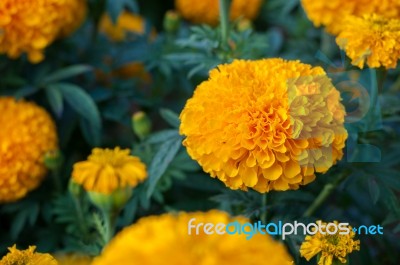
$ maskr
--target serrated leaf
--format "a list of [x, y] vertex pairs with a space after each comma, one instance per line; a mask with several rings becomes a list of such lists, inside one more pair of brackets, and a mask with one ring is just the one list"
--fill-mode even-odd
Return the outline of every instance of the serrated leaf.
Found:
[[45, 90], [46, 96], [51, 107], [53, 111], [57, 117], [61, 117], [63, 110], [63, 99], [62, 95], [60, 91], [56, 89], [52, 89], [51, 87], [46, 87]]
[[42, 81], [43, 84], [49, 84], [51, 83], [60, 81], [74, 76], [88, 72], [92, 70], [91, 66], [85, 65], [75, 65], [67, 67], [66, 67], [53, 73], [46, 76]]
[[178, 114], [177, 114], [172, 111], [168, 109], [161, 109], [160, 112], [160, 114], [165, 121], [170, 125], [175, 128], [179, 128], [180, 124], [180, 120]]
[[170, 164], [177, 153], [182, 144], [180, 136], [179, 138], [172, 139], [162, 144], [157, 152], [154, 157], [149, 168], [149, 177], [148, 181], [147, 198], [150, 198], [158, 182]]

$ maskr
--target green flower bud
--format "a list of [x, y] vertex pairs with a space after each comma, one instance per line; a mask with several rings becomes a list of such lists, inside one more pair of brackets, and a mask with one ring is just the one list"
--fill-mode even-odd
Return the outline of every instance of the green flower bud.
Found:
[[132, 188], [128, 187], [124, 188], [118, 189], [111, 193], [112, 194], [107, 194], [95, 192], [88, 192], [89, 198], [92, 203], [100, 209], [102, 209], [108, 211], [115, 212], [123, 208], [131, 197], [133, 193]]
[[132, 125], [134, 133], [141, 139], [142, 139], [149, 135], [151, 128], [151, 121], [148, 117], [144, 112], [141, 111], [136, 113], [132, 116]]
[[169, 33], [174, 33], [178, 30], [180, 26], [181, 18], [179, 14], [176, 11], [170, 10], [166, 12], [163, 23], [164, 30]]
[[44, 163], [46, 167], [50, 170], [56, 170], [60, 168], [63, 163], [63, 156], [59, 150], [53, 150], [55, 151], [50, 151], [45, 154], [44, 157]]

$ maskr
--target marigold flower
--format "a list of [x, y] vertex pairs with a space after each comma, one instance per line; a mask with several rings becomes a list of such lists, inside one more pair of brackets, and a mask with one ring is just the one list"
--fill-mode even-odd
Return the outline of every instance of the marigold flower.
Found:
[[56, 260], [57, 260], [59, 265], [90, 265], [93, 259], [91, 257], [83, 255], [77, 254], [64, 254], [60, 255], [55, 255]]
[[[190, 0], [175, 0], [175, 5], [177, 9], [181, 14], [184, 18], [194, 23], [203, 23], [211, 25], [216, 25], [219, 21], [219, 0], [207, 0], [194, 2]], [[258, 14], [262, 4], [263, 0], [233, 0], [231, 4], [230, 13], [230, 19], [234, 20], [243, 17], [252, 20], [256, 18]]]
[[376, 13], [386, 17], [395, 18], [400, 18], [400, 1], [396, 0], [321, 0], [317, 1], [313, 0], [301, 0], [303, 7], [309, 19], [313, 22], [315, 26], [325, 26], [327, 31], [335, 35], [340, 32], [342, 22], [340, 20], [349, 15], [360, 16], [367, 14]]
[[94, 148], [87, 161], [75, 163], [72, 174], [72, 180], [83, 186], [85, 190], [106, 194], [110, 194], [119, 189], [122, 189], [128, 187], [134, 187], [141, 182], [147, 177], [146, 167], [138, 157], [132, 156], [131, 157], [129, 149], [121, 150], [118, 146], [114, 149], [108, 149]]
[[[119, 42], [126, 41], [129, 35], [133, 33], [139, 35], [143, 35], [145, 32], [145, 20], [140, 16], [127, 11], [123, 11], [119, 16], [115, 25], [108, 14], [103, 15], [100, 21], [99, 27], [100, 31], [104, 33], [109, 39], [115, 42]], [[133, 62], [122, 66], [112, 72], [111, 76], [114, 76], [122, 78], [126, 78], [137, 77], [147, 83], [151, 82], [151, 76], [145, 68], [143, 64], [139, 62]], [[102, 73], [100, 73], [100, 78], [106, 80], [109, 78]], [[155, 37], [155, 31], [152, 31], [151, 37]]]
[[233, 221], [244, 223], [249, 221], [244, 218], [232, 218], [223, 212], [214, 210], [205, 213], [199, 212], [192, 213], [166, 214], [142, 218], [136, 223], [126, 228], [113, 239], [98, 258], [94, 260], [93, 265], [127, 265], [140, 260], [140, 264], [153, 265], [164, 264], [166, 260], [170, 265], [187, 264], [218, 265], [231, 264], [247, 264], [260, 265], [266, 262], [270, 265], [280, 265], [291, 264], [292, 259], [285, 248], [283, 244], [277, 242], [267, 235], [256, 234], [250, 239], [246, 241], [246, 235], [213, 234], [207, 235], [200, 228], [197, 236], [194, 229], [189, 236], [188, 231], [188, 223], [190, 219], [196, 218], [195, 223], [220, 223], [227, 224]]
[[5, 53], [11, 58], [17, 58], [23, 53], [27, 53], [30, 63], [38, 63], [44, 59], [44, 49], [52, 43], [56, 38], [68, 35], [80, 25], [85, 15], [86, 7], [84, 0], [32, 0], [28, 1], [24, 0], [2, 0], [0, 3], [0, 54]]
[[14, 265], [18, 264], [25, 265], [58, 265], [57, 261], [49, 254], [45, 253], [39, 253], [35, 252], [36, 246], [31, 246], [25, 250], [18, 250], [15, 245], [9, 248], [8, 247], [9, 253], [3, 257], [0, 261], [0, 265]]
[[[338, 230], [335, 234], [328, 234], [326, 227], [321, 229], [323, 233], [322, 235], [319, 230], [315, 235], [310, 236], [306, 236], [305, 240], [302, 244], [300, 248], [300, 254], [309, 261], [311, 259], [316, 255], [320, 253], [320, 258], [317, 265], [331, 265], [334, 260], [338, 260], [342, 263], [346, 263], [346, 259], [347, 255], [356, 250], [360, 249], [359, 245], [361, 241], [357, 240], [354, 240], [355, 234], [350, 226], [347, 226], [350, 232], [347, 234], [341, 235]], [[326, 226], [328, 224], [321, 222], [322, 225]], [[330, 228], [331, 233], [335, 232]], [[338, 223], [337, 221], [333, 222], [337, 225]]]
[[211, 71], [209, 80], [202, 83], [197, 87], [192, 98], [188, 100], [180, 116], [181, 121], [180, 134], [187, 136], [183, 142], [190, 156], [202, 166], [204, 171], [219, 179], [232, 189], [241, 189], [245, 190], [249, 187], [261, 192], [267, 192], [271, 190], [282, 190], [295, 189], [314, 180], [316, 172], [325, 172], [343, 156], [342, 150], [348, 134], [343, 126], [345, 111], [340, 102], [340, 95], [321, 67], [315, 67], [296, 61], [286, 61], [278, 58], [254, 61], [236, 60], [230, 64], [221, 65]]
[[47, 170], [44, 162], [44, 158], [47, 153], [52, 152], [57, 149], [57, 137], [55, 124], [48, 113], [43, 109], [35, 104], [23, 101], [16, 101], [15, 99], [7, 97], [0, 97], [0, 124], [1, 124], [0, 137], [0, 203], [7, 202], [13, 202], [23, 197], [30, 191], [34, 189], [39, 185], [46, 174]]
[[347, 56], [352, 59], [352, 64], [358, 66], [359, 68], [363, 68], [365, 63], [372, 68], [378, 68], [382, 66], [388, 69], [391, 68], [396, 68], [398, 60], [400, 59], [400, 19], [390, 19], [374, 14], [361, 17], [350, 16], [345, 19], [342, 30], [335, 40], [341, 49], [345, 50]]

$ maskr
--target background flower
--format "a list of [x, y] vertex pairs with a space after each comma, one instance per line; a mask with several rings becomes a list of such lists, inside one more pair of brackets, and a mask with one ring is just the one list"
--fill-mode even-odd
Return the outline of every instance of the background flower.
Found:
[[400, 18], [400, 2], [396, 0], [322, 0], [318, 1], [312, 0], [301, 0], [303, 7], [309, 19], [313, 22], [315, 26], [325, 26], [327, 31], [335, 35], [339, 33], [344, 18], [349, 15], [360, 16], [367, 14], [376, 13], [389, 18]]
[[[316, 255], [320, 253], [320, 257], [318, 261], [318, 265], [331, 265], [334, 260], [338, 260], [342, 263], [346, 263], [348, 254], [361, 248], [359, 247], [360, 241], [358, 240], [354, 240], [355, 234], [352, 229], [352, 227], [348, 226], [350, 233], [341, 235], [338, 230], [336, 234], [328, 234], [326, 228], [321, 228], [323, 234], [319, 231], [314, 235], [310, 236], [306, 236], [305, 240], [302, 244], [300, 248], [300, 252], [302, 256], [306, 258], [308, 261]], [[320, 222], [325, 227], [328, 223]], [[339, 224], [336, 220], [333, 224]]]
[[[175, 0], [175, 5], [177, 9], [181, 14], [184, 18], [194, 23], [204, 23], [212, 25], [216, 25], [219, 20], [219, 4], [218, 0], [213, 0], [199, 1], [195, 3], [190, 0]], [[230, 18], [233, 20], [242, 17], [249, 19], [254, 19], [258, 14], [263, 1], [261, 0], [233, 0], [231, 5], [230, 14]]]
[[343, 126], [344, 118], [344, 109], [340, 102], [340, 95], [322, 69], [318, 67], [313, 68], [298, 61], [285, 61], [281, 59], [268, 59], [256, 61], [237, 60], [230, 64], [222, 65], [210, 72], [210, 78], [197, 87], [192, 98], [187, 103], [180, 116], [181, 120], [180, 133], [186, 136], [184, 143], [190, 156], [199, 162], [204, 171], [219, 179], [232, 189], [245, 189], [249, 187], [261, 192], [267, 192], [271, 190], [282, 190], [295, 189], [314, 180], [314, 172], [325, 172], [343, 155], [342, 151], [347, 134]]
[[0, 202], [12, 202], [24, 197], [30, 191], [34, 189], [39, 185], [46, 174], [47, 170], [44, 164], [44, 158], [47, 153], [57, 149], [57, 137], [55, 125], [52, 119], [45, 110], [33, 103], [27, 102], [22, 100], [17, 102], [14, 98], [4, 97], [0, 97], [0, 122], [1, 126], [0, 135]]
[[269, 265], [280, 265], [291, 264], [292, 259], [282, 244], [275, 241], [269, 236], [257, 234], [247, 241], [245, 234], [239, 235], [218, 234], [207, 235], [200, 229], [199, 235], [188, 235], [188, 221], [196, 217], [196, 223], [206, 222], [227, 224], [232, 221], [243, 223], [249, 221], [244, 218], [232, 218], [226, 213], [214, 210], [205, 213], [199, 212], [191, 213], [167, 214], [142, 218], [136, 223], [126, 228], [115, 237], [105, 249], [99, 258], [94, 260], [93, 265], [110, 265], [114, 264], [127, 265], [137, 261], [145, 265], [158, 265], [167, 262], [172, 265], [185, 264], [220, 265], [229, 264], [249, 264], [253, 265], [264, 264], [267, 260]]
[[50, 254], [44, 253], [39, 253], [35, 252], [36, 246], [31, 246], [25, 250], [18, 250], [15, 245], [9, 248], [8, 247], [9, 253], [3, 257], [0, 261], [0, 265], [13, 265], [18, 264], [25, 265], [29, 264], [30, 265], [58, 265], [57, 261]]
[[377, 68], [381, 67], [390, 68], [395, 68], [400, 57], [400, 19], [389, 19], [385, 17], [374, 14], [359, 17], [351, 16], [347, 17], [343, 23], [343, 27], [339, 35], [337, 36], [336, 41], [340, 48], [346, 52], [347, 56], [352, 59], [352, 64], [357, 66], [362, 69], [366, 63], [370, 68]]
[[2, 0], [0, 4], [0, 54], [5, 53], [11, 58], [17, 58], [23, 53], [27, 53], [30, 63], [38, 63], [44, 59], [44, 49], [52, 43], [56, 38], [68, 35], [79, 26], [84, 18], [85, 12], [85, 0], [32, 0], [28, 1], [22, 0]]

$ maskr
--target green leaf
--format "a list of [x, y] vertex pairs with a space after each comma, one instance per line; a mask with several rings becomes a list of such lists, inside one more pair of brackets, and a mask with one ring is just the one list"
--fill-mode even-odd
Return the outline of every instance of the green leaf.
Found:
[[174, 138], [167, 141], [162, 144], [157, 152], [154, 157], [149, 168], [149, 176], [147, 194], [147, 198], [150, 198], [158, 182], [176, 155], [178, 151], [182, 144], [182, 140], [179, 136], [179, 138]]
[[368, 179], [368, 186], [370, 195], [374, 204], [376, 204], [380, 196], [380, 190], [378, 185], [376, 181], [373, 177], [372, 177]]
[[168, 140], [169, 139], [176, 137], [179, 137], [179, 132], [175, 129], [171, 129], [167, 130], [163, 130], [152, 134], [146, 139], [146, 143], [151, 144], [155, 144], [162, 143]]
[[178, 114], [168, 109], [161, 109], [160, 112], [160, 114], [165, 121], [170, 125], [175, 128], [179, 128], [180, 124], [180, 120]]
[[26, 86], [19, 89], [14, 93], [14, 97], [17, 99], [20, 99], [31, 95], [34, 94], [40, 90], [39, 88], [32, 86]]
[[88, 93], [78, 86], [73, 84], [63, 83], [57, 83], [47, 86], [52, 89], [59, 90], [62, 94], [63, 98], [67, 101], [72, 108], [89, 122], [94, 128], [99, 129], [101, 128], [101, 119], [99, 111], [95, 103]]
[[63, 99], [62, 95], [60, 91], [56, 89], [52, 89], [51, 87], [46, 87], [45, 90], [46, 96], [51, 107], [53, 111], [56, 115], [57, 117], [61, 117], [63, 110]]
[[60, 81], [74, 76], [88, 72], [92, 70], [93, 69], [89, 66], [85, 65], [73, 65], [75, 66], [70, 66], [57, 71], [49, 75], [42, 80], [42, 83], [47, 84]]

